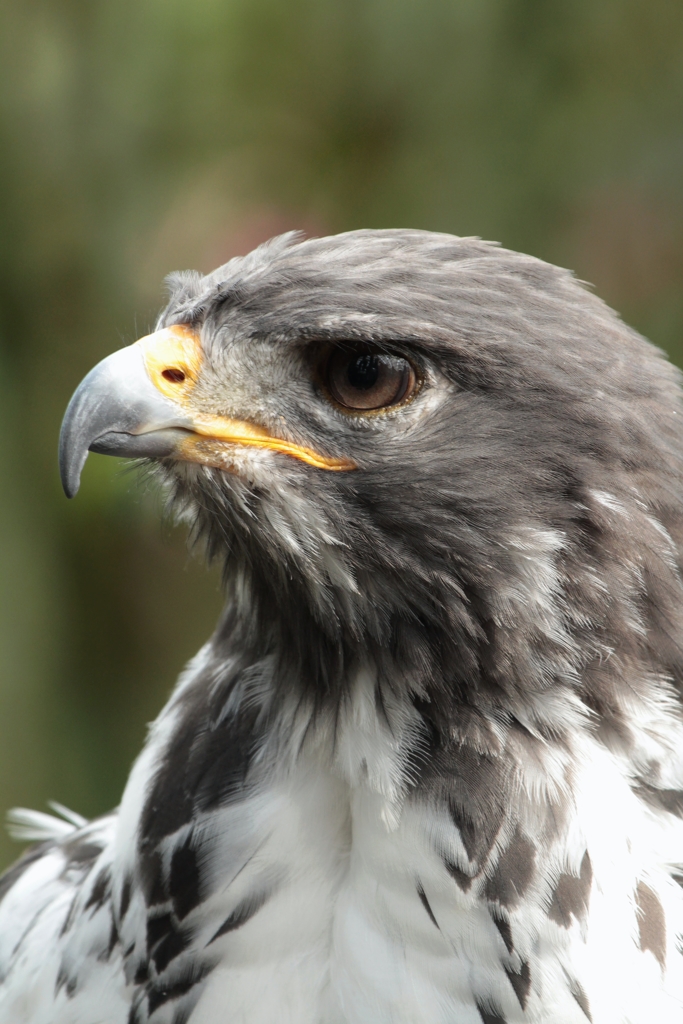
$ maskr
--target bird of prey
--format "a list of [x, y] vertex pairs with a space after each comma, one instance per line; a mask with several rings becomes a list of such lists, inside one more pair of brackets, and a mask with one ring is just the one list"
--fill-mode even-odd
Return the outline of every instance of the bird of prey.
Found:
[[683, 623], [683, 401], [678, 371], [567, 271], [474, 238], [407, 230], [362, 230], [316, 240], [284, 235], [209, 274], [177, 273], [155, 332], [105, 359], [80, 384], [64, 417], [60, 465], [66, 494], [74, 495], [88, 450], [139, 459], [160, 478], [172, 508], [223, 565], [227, 606], [212, 637], [183, 673], [130, 776], [119, 810], [92, 822], [23, 816], [41, 841], [0, 881], [0, 1023], [13, 1024], [672, 1024], [683, 1021]]

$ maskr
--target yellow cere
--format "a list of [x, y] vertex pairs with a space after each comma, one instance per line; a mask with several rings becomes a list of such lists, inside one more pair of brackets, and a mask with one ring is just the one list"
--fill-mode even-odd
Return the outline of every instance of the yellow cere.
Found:
[[196, 384], [202, 362], [202, 355], [200, 339], [195, 331], [185, 325], [176, 325], [156, 332], [140, 339], [136, 344], [142, 348], [145, 365], [151, 381], [164, 396], [180, 404], [186, 400]]
[[[139, 340], [147, 372], [153, 384], [166, 397], [183, 407], [196, 384], [202, 363], [201, 343], [197, 333], [187, 326], [177, 325], [156, 332]], [[206, 415], [185, 409], [184, 413], [191, 419], [193, 436], [181, 443], [177, 455], [188, 461], [206, 461], [196, 444], [200, 438], [273, 450], [287, 454], [317, 468], [333, 471], [356, 470], [356, 465], [351, 459], [324, 456], [314, 450], [271, 435], [263, 428], [248, 422], [215, 415]]]

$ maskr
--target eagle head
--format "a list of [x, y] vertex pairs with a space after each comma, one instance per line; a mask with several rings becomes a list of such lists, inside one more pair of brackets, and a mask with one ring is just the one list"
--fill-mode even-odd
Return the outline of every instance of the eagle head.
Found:
[[284, 235], [208, 274], [178, 273], [169, 278], [170, 299], [152, 334], [103, 360], [80, 384], [65, 415], [60, 445], [61, 473], [67, 495], [75, 494], [87, 451], [145, 459], [163, 481], [172, 505], [224, 563], [229, 600], [223, 628], [239, 620], [243, 634], [282, 660], [292, 688], [306, 689], [315, 702], [339, 701], [356, 669], [370, 663], [380, 680], [417, 706], [429, 727], [447, 743], [514, 724], [534, 735], [557, 737], [589, 718], [611, 743], [626, 742], [638, 710], [664, 693], [677, 700], [683, 672], [680, 567], [683, 495], [679, 376], [660, 354], [566, 271], [474, 238], [405, 230], [362, 230], [316, 240]]

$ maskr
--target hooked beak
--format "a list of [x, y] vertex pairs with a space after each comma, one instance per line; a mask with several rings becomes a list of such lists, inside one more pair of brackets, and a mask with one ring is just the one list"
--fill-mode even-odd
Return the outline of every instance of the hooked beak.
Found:
[[337, 471], [357, 468], [351, 460], [324, 456], [313, 450], [273, 436], [263, 428], [249, 422], [216, 415], [205, 415], [190, 406], [189, 399], [197, 381], [202, 361], [201, 345], [197, 334], [186, 326], [178, 325], [160, 330], [105, 358], [84, 378], [71, 399], [63, 420], [59, 444], [59, 461], [62, 484], [67, 497], [73, 497], [78, 491], [81, 473], [89, 451], [122, 457], [177, 458], [216, 466], [224, 463], [225, 445], [237, 444], [271, 449], [290, 455], [318, 468]]

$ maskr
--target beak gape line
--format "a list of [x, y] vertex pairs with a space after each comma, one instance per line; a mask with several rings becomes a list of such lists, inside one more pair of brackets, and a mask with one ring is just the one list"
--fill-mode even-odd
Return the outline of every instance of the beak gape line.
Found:
[[173, 458], [213, 465], [222, 464], [216, 453], [216, 446], [236, 444], [270, 449], [292, 456], [316, 468], [334, 471], [352, 470], [357, 465], [349, 459], [329, 457], [271, 434], [263, 428], [248, 421], [202, 413], [189, 403], [202, 367], [201, 342], [196, 332], [183, 325], [162, 329], [107, 357], [94, 367], [77, 388], [65, 413], [60, 435], [59, 456], [61, 480], [67, 497], [73, 497], [78, 491], [81, 473], [89, 451], [122, 457]]

